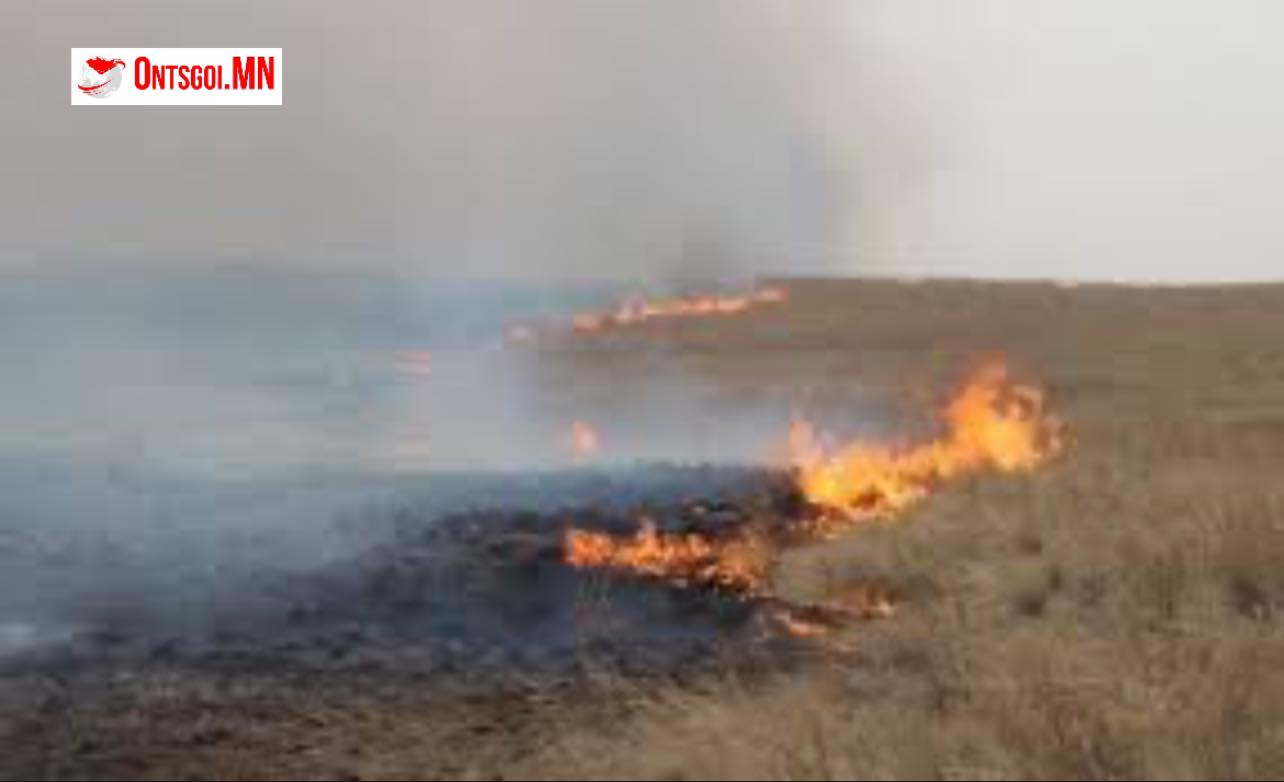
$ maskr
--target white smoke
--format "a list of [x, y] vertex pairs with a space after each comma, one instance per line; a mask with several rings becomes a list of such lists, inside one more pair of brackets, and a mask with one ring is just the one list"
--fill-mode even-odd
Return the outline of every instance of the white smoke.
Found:
[[1282, 58], [1277, 43], [1284, 30], [1284, 6], [1265, 0], [1136, 0], [1124, 4], [1095, 0], [974, 0], [946, 5], [932, 0], [869, 0], [844, 4], [847, 18], [840, 26], [848, 40], [854, 125], [843, 125], [852, 167], [844, 244], [848, 270], [894, 274], [999, 277], [1036, 277], [1174, 281], [1279, 279], [1284, 236], [1272, 212], [1284, 181], [1284, 161], [1273, 142], [1284, 130], [1284, 112], [1272, 97]]

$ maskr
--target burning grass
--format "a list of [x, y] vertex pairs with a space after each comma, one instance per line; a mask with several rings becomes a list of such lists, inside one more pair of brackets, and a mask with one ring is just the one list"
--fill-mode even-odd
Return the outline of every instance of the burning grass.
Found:
[[763, 305], [777, 304], [785, 300], [786, 294], [782, 288], [769, 287], [755, 290], [742, 295], [698, 295], [665, 299], [627, 298], [611, 311], [599, 313], [582, 313], [574, 317], [573, 325], [575, 332], [590, 333], [639, 325], [649, 322], [685, 318], [735, 315]]
[[723, 541], [698, 533], [661, 533], [653, 520], [643, 517], [640, 530], [634, 536], [619, 538], [606, 533], [571, 528], [567, 530], [564, 542], [565, 560], [571, 567], [609, 570], [658, 579], [680, 587], [709, 587], [722, 588], [747, 595], [757, 594], [765, 588], [770, 559], [764, 555], [763, 545], [744, 533]]
[[[633, 719], [612, 726], [571, 727], [523, 773], [583, 779], [958, 779], [1274, 779], [1284, 775], [1284, 678], [1284, 579], [1284, 501], [1274, 477], [1284, 462], [1284, 359], [1274, 337], [1284, 326], [1284, 287], [1160, 291], [955, 284], [908, 286], [862, 282], [842, 290], [790, 291], [815, 313], [792, 334], [797, 344], [860, 351], [865, 378], [907, 388], [925, 356], [959, 356], [978, 344], [1002, 345], [1026, 365], [1037, 365], [1056, 393], [1057, 411], [1074, 422], [1074, 457], [1055, 461], [1025, 480], [956, 477], [933, 485], [931, 503], [911, 493], [914, 523], [861, 523], [859, 533], [788, 551], [773, 572], [775, 590], [794, 603], [826, 599], [848, 582], [881, 581], [906, 598], [893, 621], [868, 624], [847, 635], [856, 651], [813, 668], [748, 681], [732, 674], [648, 692], [624, 691]], [[897, 335], [896, 351], [886, 351], [888, 333]]]
[[1005, 472], [1030, 471], [1062, 451], [1062, 426], [1046, 410], [1043, 393], [1032, 386], [1012, 383], [1005, 363], [991, 358], [972, 373], [940, 411], [942, 434], [924, 443], [903, 446], [857, 442], [830, 449], [810, 424], [796, 420], [789, 434], [789, 467], [801, 499], [798, 516], [716, 532], [661, 532], [653, 520], [644, 517], [637, 532], [625, 537], [570, 526], [564, 536], [565, 561], [574, 568], [603, 570], [661, 581], [680, 588], [709, 588], [727, 591], [746, 599], [767, 600], [783, 628], [800, 636], [817, 636], [848, 619], [890, 616], [894, 599], [886, 592], [863, 592], [858, 596], [817, 605], [792, 607], [773, 594], [770, 572], [783, 549], [835, 534], [867, 520], [896, 518], [949, 479], [986, 470]]
[[[787, 405], [808, 389], [868, 388], [910, 404], [919, 383], [934, 387], [979, 347], [997, 347], [1046, 382], [1075, 436], [1072, 458], [1043, 460], [1036, 471], [993, 464], [924, 479], [924, 491], [886, 524], [857, 512], [856, 534], [804, 539], [780, 550], [771, 570], [772, 598], [755, 598], [766, 612], [780, 600], [787, 620], [850, 643], [853, 651], [825, 651], [810, 663], [659, 678], [617, 673], [608, 665], [586, 669], [561, 695], [451, 695], [459, 675], [437, 680], [380, 676], [345, 685], [315, 674], [239, 676], [207, 686], [199, 673], [120, 678], [106, 695], [58, 677], [0, 691], [0, 776], [7, 778], [202, 778], [907, 779], [1276, 779], [1284, 776], [1284, 499], [1277, 480], [1284, 463], [1284, 287], [1151, 290], [1081, 285], [825, 282], [792, 284], [769, 344], [741, 318], [708, 318], [698, 330], [670, 335], [687, 371], [718, 380], [727, 391]], [[800, 608], [838, 601], [849, 591], [855, 604], [879, 605], [880, 594], [901, 598], [894, 619], [836, 631]], [[603, 350], [582, 353], [573, 369], [582, 384], [615, 389], [632, 357]], [[637, 530], [580, 520], [584, 529], [625, 541]], [[821, 465], [846, 450], [812, 430]], [[659, 514], [657, 535], [694, 531]], [[788, 518], [810, 518], [801, 505], [782, 510]], [[903, 455], [918, 447], [911, 442], [883, 449]], [[1042, 407], [1016, 400], [998, 410]], [[838, 512], [839, 532], [852, 527], [847, 514]]]
[[858, 441], [831, 448], [808, 421], [796, 419], [789, 434], [791, 461], [797, 472], [801, 494], [822, 512], [810, 525], [821, 534], [831, 534], [851, 524], [873, 518], [893, 518], [929, 495], [942, 482], [981, 471], [1028, 472], [1061, 452], [1064, 445], [1063, 427], [1046, 409], [1043, 391], [1031, 385], [1012, 383], [1005, 363], [993, 357], [973, 372], [940, 412], [943, 433], [927, 442], [900, 446]]
[[569, 439], [572, 455], [576, 461], [589, 461], [602, 454], [602, 438], [596, 426], [584, 421], [575, 421], [572, 425]]
[[761, 307], [781, 304], [787, 297], [786, 291], [779, 287], [760, 287], [741, 294], [698, 294], [668, 298], [626, 297], [609, 310], [580, 312], [572, 317], [568, 324], [559, 325], [553, 324], [518, 323], [510, 324], [505, 331], [505, 341], [511, 345], [536, 342], [544, 335], [565, 334], [576, 336], [587, 336], [632, 329], [654, 323], [696, 319], [719, 318], [740, 315]]

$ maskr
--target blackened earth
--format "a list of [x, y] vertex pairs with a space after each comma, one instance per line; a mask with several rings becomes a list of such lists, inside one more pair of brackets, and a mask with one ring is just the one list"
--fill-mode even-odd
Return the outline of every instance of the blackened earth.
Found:
[[363, 510], [334, 521], [347, 545], [342, 556], [303, 571], [234, 573], [205, 599], [185, 600], [182, 611], [158, 610], [166, 595], [142, 593], [135, 600], [79, 616], [70, 637], [0, 660], [3, 669], [68, 672], [158, 664], [238, 670], [375, 669], [462, 673], [559, 672], [590, 664], [640, 671], [672, 670], [713, 659], [730, 648], [782, 643], [759, 621], [758, 606], [739, 595], [707, 589], [688, 589], [571, 568], [563, 563], [562, 538], [567, 525], [628, 535], [644, 514], [665, 531], [698, 531], [711, 535], [730, 534], [754, 520], [790, 517], [799, 502], [786, 475], [752, 468], [655, 466], [596, 473], [542, 475], [537, 478], [457, 476], [472, 498], [444, 513], [426, 503]]

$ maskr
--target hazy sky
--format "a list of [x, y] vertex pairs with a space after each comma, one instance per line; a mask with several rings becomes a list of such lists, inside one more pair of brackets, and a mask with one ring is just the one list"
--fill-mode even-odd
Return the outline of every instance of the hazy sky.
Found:
[[[1182, 279], [1284, 277], [1284, 224], [1275, 214], [1284, 186], [1283, 3], [1269, 0], [374, 0], [362, 2], [163, 0], [103, 2], [8, 0], [0, 13], [3, 113], [0, 125], [0, 265], [245, 262], [519, 277], [539, 275], [657, 277], [769, 270]], [[284, 46], [284, 108], [71, 108], [66, 94], [68, 48], [98, 46]]]
[[851, 3], [850, 46], [868, 85], [863, 108], [919, 139], [904, 149], [888, 134], [879, 134], [858, 152], [856, 236], [848, 241], [871, 266], [984, 275], [1078, 276], [1137, 279], [1284, 278], [1284, 224], [1276, 215], [1284, 196], [1284, 96], [1277, 79], [1284, 70], [1284, 3], [1263, 0], [981, 0], [947, 3], [922, 0]]

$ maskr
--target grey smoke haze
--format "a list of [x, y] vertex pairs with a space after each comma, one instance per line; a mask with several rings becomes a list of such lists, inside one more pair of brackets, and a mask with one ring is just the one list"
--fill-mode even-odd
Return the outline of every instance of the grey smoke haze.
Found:
[[[795, 43], [781, 38], [791, 15], [768, 2], [541, 2], [124, 2], [105, 13], [98, 2], [22, 3], [5, 11], [13, 73], [10, 117], [1, 131], [7, 176], [0, 188], [0, 243], [18, 260], [150, 261], [169, 264], [227, 260], [500, 277], [659, 277], [691, 262], [725, 276], [744, 258], [803, 251], [815, 255], [833, 226], [827, 165], [800, 122]], [[63, 86], [66, 51], [73, 41], [185, 47], [271, 40], [285, 48], [285, 106], [279, 110], [69, 111]]]
[[[164, 598], [176, 583], [179, 613], [272, 560], [304, 565], [351, 552], [322, 531], [335, 511], [376, 492], [368, 475], [439, 447], [449, 462], [556, 465], [569, 461], [558, 443], [572, 417], [595, 418], [563, 392], [566, 379], [475, 346], [496, 334], [497, 320], [567, 303], [518, 286], [446, 287], [440, 278], [625, 280], [662, 285], [684, 279], [819, 272], [1199, 280], [1281, 278], [1284, 227], [1274, 214], [1284, 179], [1284, 111], [1275, 82], [1284, 65], [1284, 5], [1270, 0], [373, 0], [367, 2], [162, 0], [7, 0], [0, 16], [0, 365], [6, 368], [0, 442], [0, 654], [81, 621], [124, 604]], [[94, 46], [284, 46], [284, 108], [70, 108], [66, 81], [68, 48]], [[781, 426], [782, 404], [735, 409], [664, 354], [649, 357], [602, 402], [607, 453], [648, 458], [753, 456]], [[393, 370], [401, 349], [441, 351], [432, 379], [404, 379]], [[315, 480], [316, 463], [346, 478]]]
[[[1278, 277], [1284, 236], [1273, 211], [1284, 176], [1284, 111], [1276, 89], [1284, 8], [1269, 0], [980, 0], [947, 4], [931, 0], [440, 0], [418, 3], [132, 1], [113, 3], [17, 0], [3, 9], [4, 122], [0, 124], [0, 256], [6, 266], [61, 262], [194, 264], [223, 261], [510, 276], [618, 277], [715, 276], [760, 270], [1184, 279]], [[66, 49], [95, 42], [161, 46], [280, 45], [286, 48], [286, 106], [281, 109], [70, 109], [65, 95]]]
[[1284, 188], [1284, 155], [1278, 141], [1284, 128], [1284, 105], [1275, 81], [1284, 61], [1278, 42], [1284, 31], [1284, 5], [1266, 0], [974, 0], [947, 4], [927, 0], [851, 2], [847, 27], [863, 108], [855, 150], [857, 193], [847, 248], [871, 271], [987, 276], [1040, 276], [1143, 280], [1245, 280], [1284, 277], [1284, 229], [1273, 213]]

